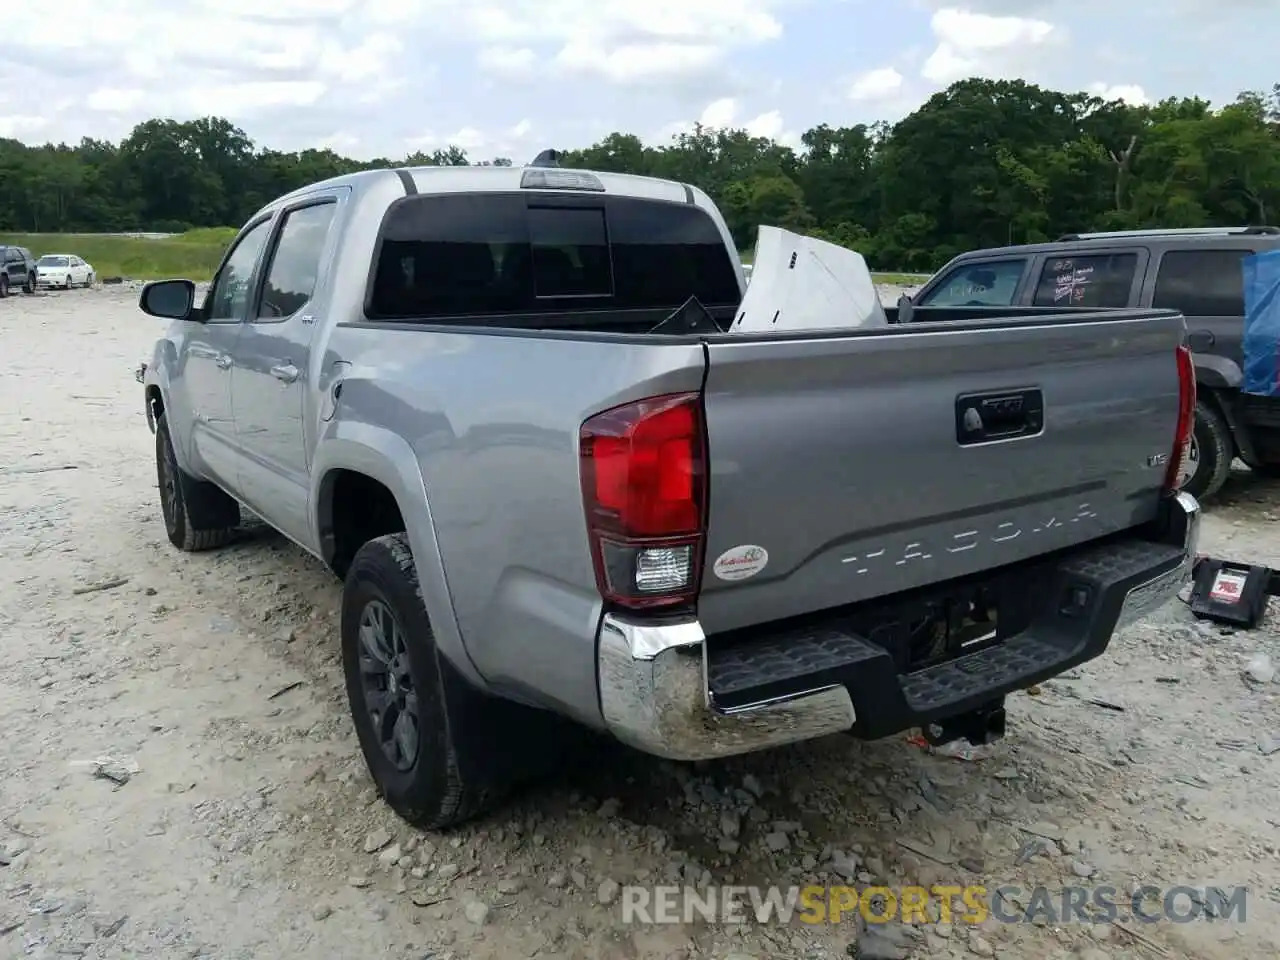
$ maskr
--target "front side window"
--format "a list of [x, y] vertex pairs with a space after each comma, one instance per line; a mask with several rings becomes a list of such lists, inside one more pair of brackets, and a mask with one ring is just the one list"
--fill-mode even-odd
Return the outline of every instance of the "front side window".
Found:
[[1027, 259], [1010, 259], [1008, 260], [977, 262], [956, 267], [917, 304], [921, 306], [1012, 306], [1018, 285], [1026, 268]]
[[311, 299], [317, 283], [321, 260], [336, 207], [335, 203], [330, 202], [300, 208], [287, 213], [266, 276], [258, 314], [259, 319], [277, 319], [292, 316]]
[[1136, 253], [1117, 253], [1059, 257], [1048, 257], [1042, 270], [1033, 301], [1034, 306], [1059, 307], [1120, 308], [1128, 306], [1138, 259]]
[[1244, 301], [1242, 258], [1250, 256], [1253, 250], [1192, 250], [1167, 252], [1161, 260], [1152, 302], [1152, 307], [1175, 309], [1187, 316], [1244, 317]]
[[269, 220], [264, 220], [248, 231], [237, 244], [226, 260], [209, 295], [207, 320], [239, 320], [243, 318], [249, 294], [249, 285], [253, 270], [268, 234]]

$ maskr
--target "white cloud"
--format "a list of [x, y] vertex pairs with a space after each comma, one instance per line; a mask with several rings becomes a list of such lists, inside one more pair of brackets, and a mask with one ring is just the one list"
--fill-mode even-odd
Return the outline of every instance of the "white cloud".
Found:
[[713, 128], [727, 128], [733, 125], [737, 115], [737, 102], [732, 98], [722, 98], [711, 103], [704, 110], [700, 118], [700, 122], [703, 126]]
[[0, 115], [0, 137], [9, 138], [16, 138], [37, 133], [49, 125], [48, 118], [25, 115], [12, 115], [6, 116]]
[[1142, 106], [1152, 102], [1141, 86], [1131, 84], [1111, 85], [1101, 82], [1095, 82], [1089, 86], [1089, 92], [1108, 102], [1115, 101], [1122, 101], [1133, 106]]
[[675, 136], [692, 133], [697, 125], [711, 130], [742, 129], [752, 136], [770, 138], [794, 148], [800, 147], [800, 135], [794, 131], [786, 129], [781, 111], [775, 109], [762, 113], [744, 121], [740, 119], [740, 104], [733, 98], [720, 98], [707, 105], [702, 112], [696, 124], [691, 121], [678, 121], [664, 125], [650, 140], [658, 144], [665, 145]]
[[213, 114], [245, 116], [273, 108], [284, 107], [304, 107], [314, 105], [325, 93], [328, 87], [322, 81], [310, 80], [306, 81], [254, 81], [190, 87], [180, 92], [178, 101], [187, 113], [199, 115]]
[[762, 137], [777, 139], [782, 135], [784, 129], [783, 118], [779, 111], [774, 110], [762, 114], [746, 122], [744, 126], [748, 133], [755, 137]]
[[937, 84], [944, 85], [973, 76], [996, 76], [1003, 73], [1004, 60], [1012, 55], [1015, 62], [1030, 49], [1048, 42], [1055, 30], [1054, 25], [1044, 20], [1014, 16], [995, 16], [954, 8], [945, 8], [937, 11], [931, 19], [931, 27], [938, 44], [922, 67], [921, 74], [925, 79]]
[[900, 72], [892, 67], [885, 67], [866, 72], [855, 79], [850, 88], [848, 95], [851, 100], [860, 101], [884, 99], [899, 92], [903, 86], [904, 78]]
[[91, 110], [101, 112], [128, 113], [133, 112], [143, 105], [147, 96], [144, 90], [137, 88], [123, 88], [101, 87], [90, 93], [86, 101], [86, 106]]
[[527, 47], [489, 46], [481, 49], [477, 57], [478, 65], [487, 73], [509, 77], [518, 77], [525, 76], [532, 72], [537, 63], [537, 54]]
[[555, 63], [568, 71], [601, 77], [615, 83], [626, 85], [635, 84], [655, 79], [688, 76], [702, 73], [719, 61], [724, 52], [721, 48], [708, 44], [676, 44], [672, 43], [630, 44], [608, 48], [591, 39], [568, 42], [556, 56]]

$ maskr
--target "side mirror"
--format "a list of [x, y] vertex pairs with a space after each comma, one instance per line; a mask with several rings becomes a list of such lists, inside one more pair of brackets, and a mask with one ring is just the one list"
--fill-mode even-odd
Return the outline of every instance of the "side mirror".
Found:
[[910, 296], [904, 293], [898, 298], [897, 305], [898, 309], [903, 309], [910, 306], [912, 304], [912, 300]]
[[149, 315], [165, 319], [185, 320], [190, 318], [194, 304], [196, 287], [193, 281], [184, 278], [149, 282], [145, 285], [140, 295], [139, 304], [141, 310]]

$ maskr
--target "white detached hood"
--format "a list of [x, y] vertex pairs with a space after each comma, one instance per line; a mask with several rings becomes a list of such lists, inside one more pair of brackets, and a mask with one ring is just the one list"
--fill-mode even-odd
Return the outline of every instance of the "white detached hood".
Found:
[[887, 319], [863, 257], [853, 250], [770, 226], [760, 226], [748, 289], [729, 333], [865, 328], [887, 325]]

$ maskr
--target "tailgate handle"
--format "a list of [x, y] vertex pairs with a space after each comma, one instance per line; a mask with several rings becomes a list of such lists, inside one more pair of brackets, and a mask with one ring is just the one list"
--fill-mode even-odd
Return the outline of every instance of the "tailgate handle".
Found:
[[962, 446], [986, 443], [1037, 435], [1042, 431], [1044, 420], [1044, 406], [1042, 393], [1039, 388], [960, 395], [955, 403], [957, 441]]

